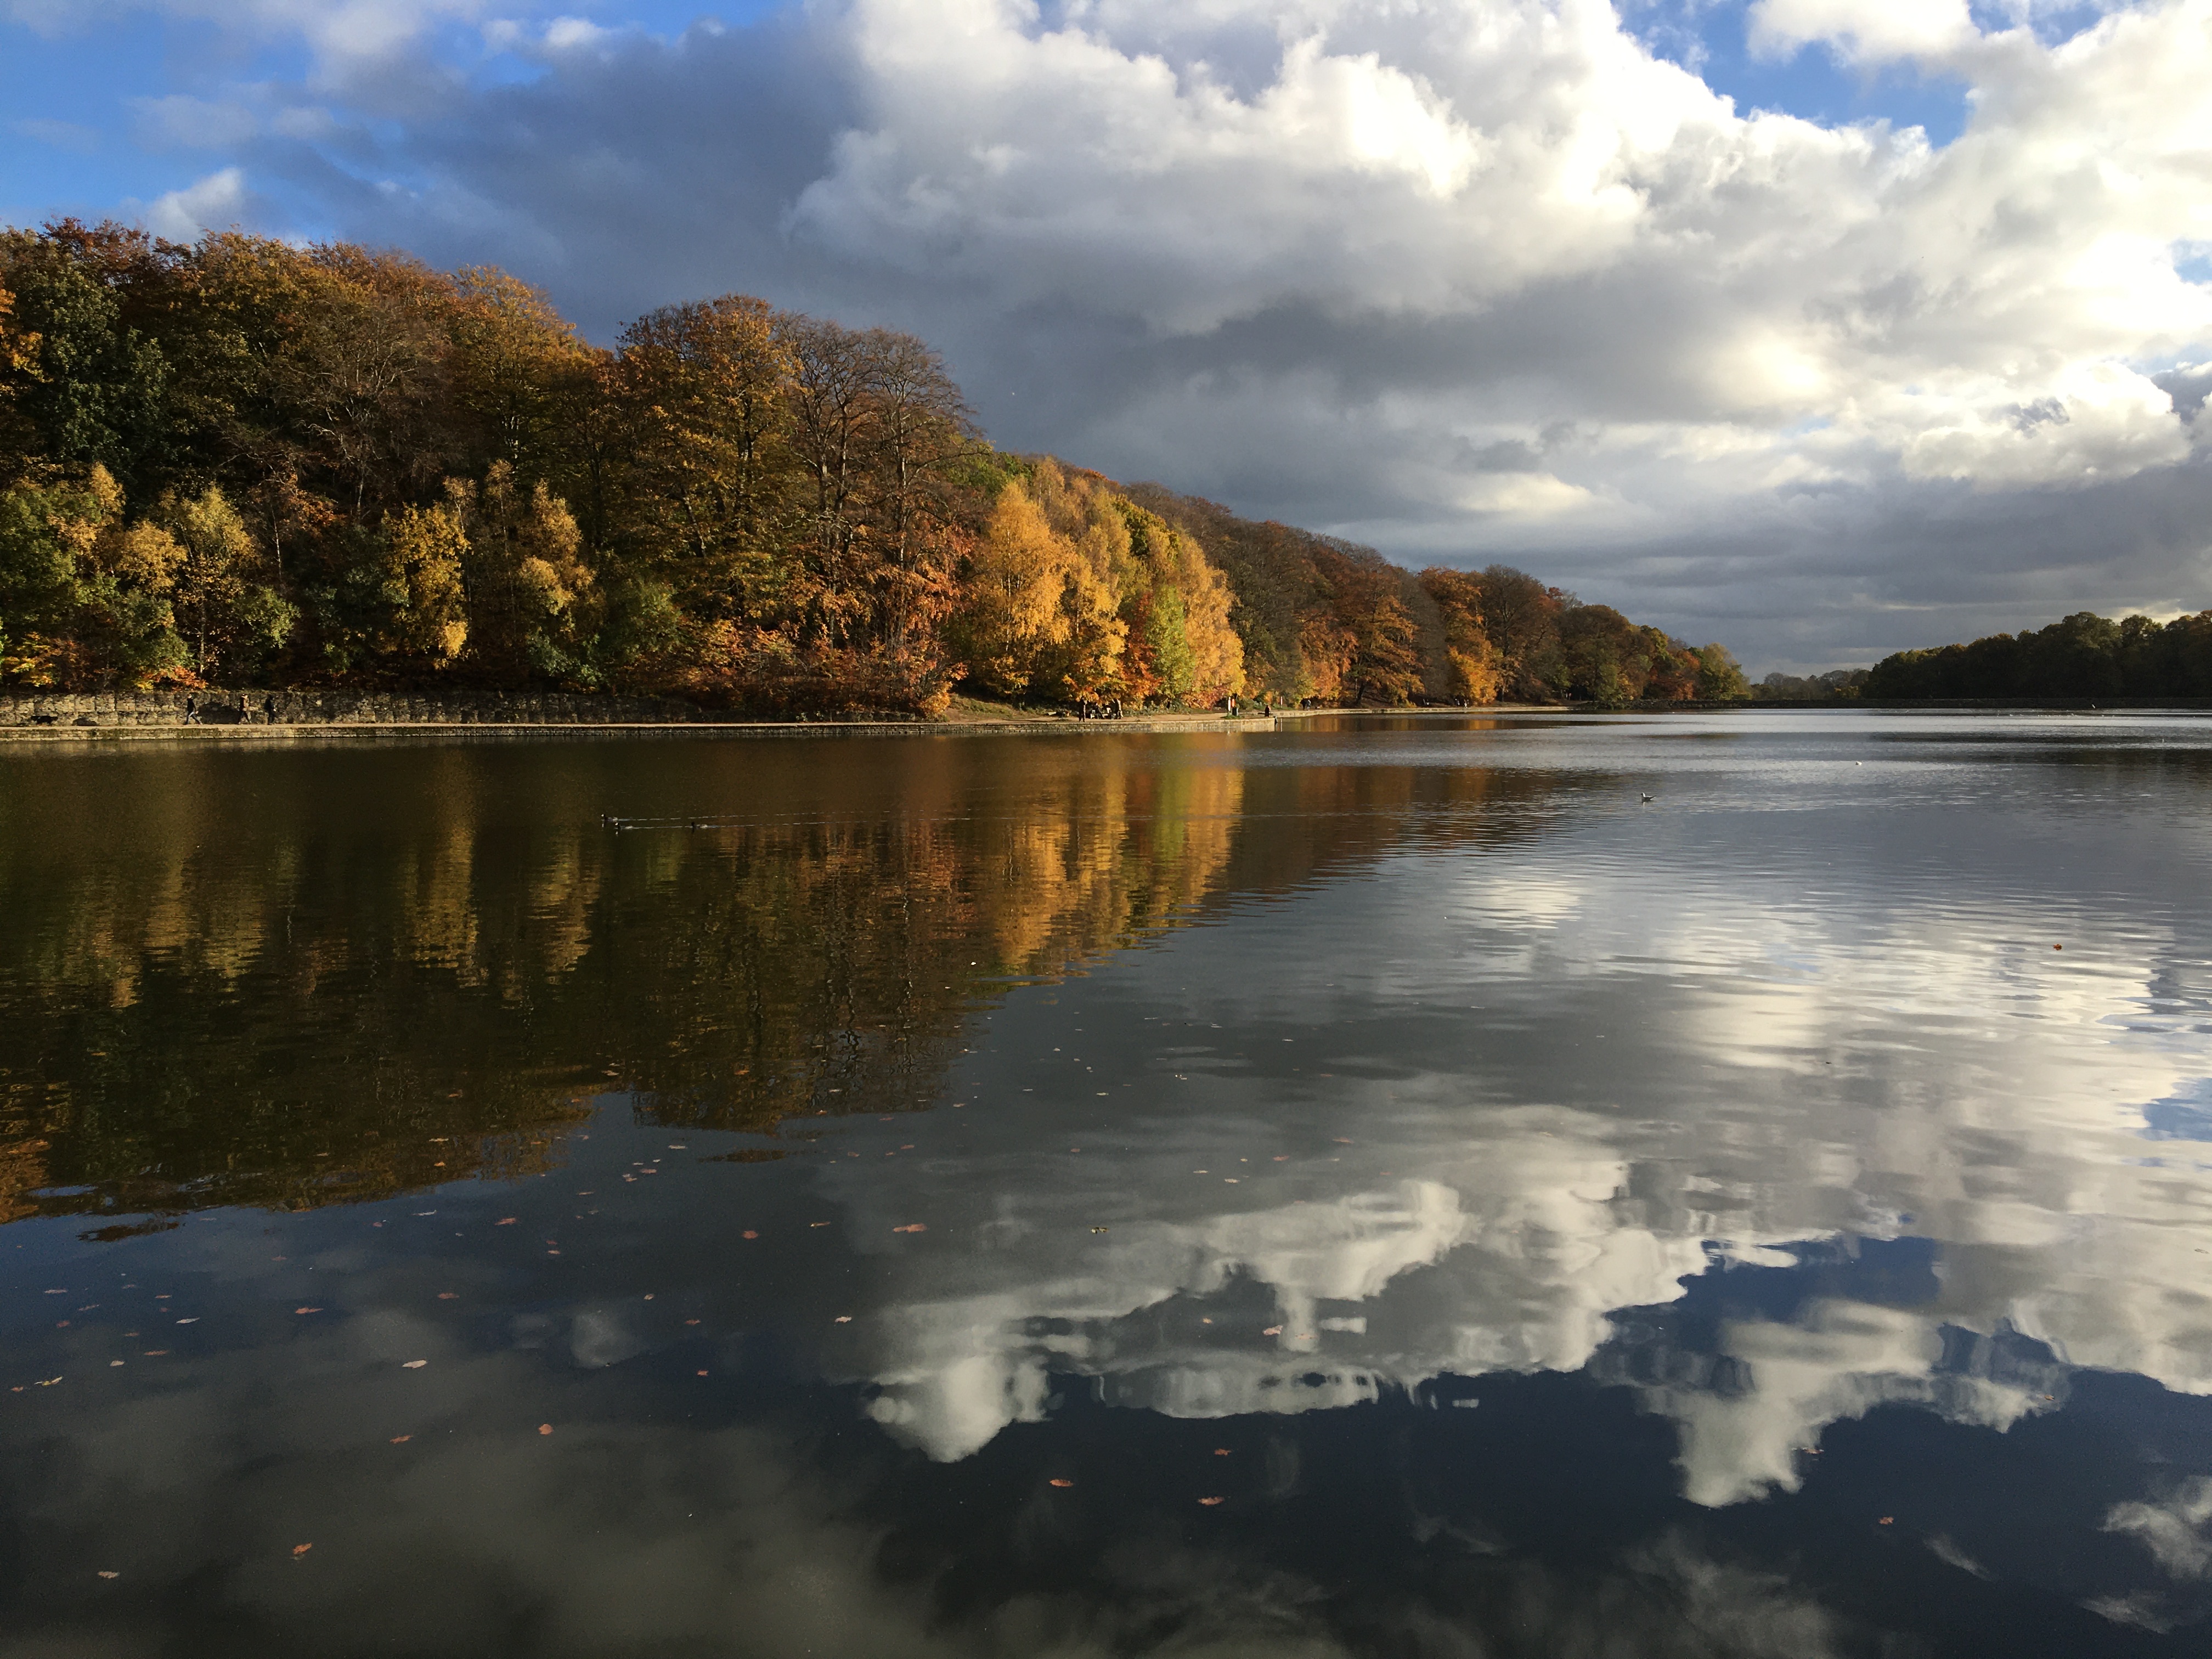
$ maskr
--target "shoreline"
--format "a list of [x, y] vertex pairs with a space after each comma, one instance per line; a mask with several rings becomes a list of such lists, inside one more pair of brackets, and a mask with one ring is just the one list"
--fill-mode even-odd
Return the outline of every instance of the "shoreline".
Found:
[[245, 711], [218, 704], [214, 711], [234, 718], [188, 724], [170, 710], [100, 711], [69, 719], [58, 711], [48, 724], [0, 724], [0, 744], [69, 745], [156, 742], [260, 745], [309, 742], [455, 738], [501, 742], [554, 738], [841, 738], [908, 736], [1107, 735], [1111, 733], [1244, 732], [1277, 731], [1286, 723], [1346, 715], [1463, 719], [1571, 712], [1554, 706], [1513, 704], [1471, 708], [1402, 707], [1275, 710], [1273, 714], [1167, 711], [1091, 721], [1057, 713], [1012, 712], [1002, 716], [977, 714], [973, 704], [948, 718], [712, 719], [695, 711], [684, 718], [592, 718], [588, 708], [567, 708], [536, 720], [486, 718], [480, 708], [443, 719], [412, 711], [394, 717], [354, 712], [317, 719], [259, 720], [236, 717]]
[[1463, 708], [1413, 706], [1279, 709], [1273, 715], [1164, 713], [1090, 721], [1057, 714], [1024, 714], [1000, 717], [760, 720], [664, 719], [633, 720], [561, 718], [531, 720], [343, 718], [265, 723], [184, 723], [179, 720], [126, 724], [0, 725], [0, 746], [173, 743], [258, 745], [436, 739], [513, 742], [542, 739], [729, 738], [836, 738], [934, 736], [1012, 736], [1272, 732], [1299, 722], [1336, 717], [1479, 720], [1502, 717], [1831, 711], [1867, 713], [2207, 713], [2203, 702], [1991, 702], [1886, 704], [1769, 702], [1644, 705], [1604, 711], [1588, 705], [1497, 704]]
[[831, 720], [801, 721], [568, 721], [532, 723], [482, 721], [346, 721], [217, 725], [0, 727], [0, 744], [66, 744], [162, 742], [235, 744], [248, 746], [322, 741], [368, 742], [427, 738], [501, 741], [604, 737], [674, 738], [730, 737], [811, 738], [902, 736], [1067, 735], [1079, 733], [1273, 731], [1278, 722], [1271, 717], [1158, 715], [1093, 722], [1048, 718], [957, 721]]

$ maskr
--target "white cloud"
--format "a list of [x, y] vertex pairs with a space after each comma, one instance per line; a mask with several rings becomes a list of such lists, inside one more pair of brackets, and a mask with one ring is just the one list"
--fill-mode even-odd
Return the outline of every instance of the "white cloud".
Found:
[[1786, 57], [1805, 45], [1818, 41], [1833, 42], [1850, 61], [1870, 64], [1911, 57], [1938, 58], [1979, 38], [1964, 0], [1757, 0], [1750, 13], [1750, 41], [1754, 51], [1763, 56]]
[[188, 186], [165, 193], [143, 210], [144, 225], [156, 235], [175, 240], [191, 240], [208, 229], [225, 229], [242, 220], [248, 199], [242, 170], [232, 166], [206, 175]]
[[2171, 1498], [2164, 1503], [2129, 1502], [2115, 1505], [2106, 1520], [2105, 1530], [2138, 1537], [2168, 1577], [2181, 1580], [2201, 1580], [2212, 1575], [2212, 1480], [2199, 1476], [2185, 1481]]
[[568, 52], [592, 49], [617, 38], [617, 32], [605, 28], [586, 19], [566, 15], [554, 18], [545, 27], [543, 37], [546, 49], [555, 52]]

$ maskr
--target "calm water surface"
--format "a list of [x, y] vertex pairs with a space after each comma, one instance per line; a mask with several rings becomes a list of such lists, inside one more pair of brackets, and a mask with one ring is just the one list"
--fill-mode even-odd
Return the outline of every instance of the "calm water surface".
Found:
[[1840, 714], [1343, 723], [1274, 734], [929, 739], [0, 751], [0, 1655], [1035, 1656], [2090, 1656], [2212, 1652], [2212, 726], [2186, 717], [1941, 718]]

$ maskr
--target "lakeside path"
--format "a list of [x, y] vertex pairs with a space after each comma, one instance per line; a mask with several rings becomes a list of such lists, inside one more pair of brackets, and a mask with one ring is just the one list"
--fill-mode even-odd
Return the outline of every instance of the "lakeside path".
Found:
[[1042, 713], [991, 718], [964, 712], [937, 720], [858, 720], [502, 722], [485, 720], [319, 720], [252, 724], [0, 726], [0, 744], [179, 743], [261, 745], [331, 741], [354, 742], [432, 738], [500, 741], [622, 737], [669, 738], [727, 737], [819, 738], [1269, 732], [1295, 721], [1344, 714], [1468, 718], [1562, 711], [1534, 705], [1493, 705], [1474, 710], [1406, 708], [1279, 710], [1273, 715], [1160, 713], [1095, 721]]

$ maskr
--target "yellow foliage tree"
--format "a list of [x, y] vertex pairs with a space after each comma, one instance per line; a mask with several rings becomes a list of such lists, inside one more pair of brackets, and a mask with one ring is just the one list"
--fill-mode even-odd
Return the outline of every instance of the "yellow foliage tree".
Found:
[[1505, 665], [1483, 625], [1481, 580], [1471, 573], [1432, 567], [1420, 574], [1421, 586], [1437, 604], [1443, 619], [1445, 634], [1444, 650], [1452, 695], [1473, 704], [1493, 703], [1504, 681]]
[[1016, 696], [1030, 689], [1044, 653], [1068, 638], [1067, 615], [1061, 603], [1073, 551], [1018, 479], [1003, 489], [970, 560], [967, 601], [954, 620], [953, 631], [973, 680], [1000, 695]]
[[1207, 705], [1245, 689], [1243, 644], [1230, 619], [1232, 592], [1224, 574], [1207, 562], [1196, 541], [1179, 532], [1173, 537], [1173, 567], [1170, 577], [1182, 596], [1184, 634], [1190, 654], [1193, 696]]
[[[196, 497], [165, 496], [158, 510], [159, 527], [182, 553], [168, 568], [168, 593], [179, 630], [191, 654], [194, 671], [205, 680], [227, 659], [277, 647], [290, 634], [297, 611], [264, 580], [261, 556], [241, 517], [220, 489], [211, 485]], [[170, 555], [151, 538], [140, 538], [131, 553], [146, 570], [160, 570]]]
[[568, 506], [540, 480], [526, 493], [518, 486], [513, 468], [504, 460], [493, 463], [481, 487], [453, 479], [447, 483], [447, 509], [460, 522], [465, 539], [462, 573], [466, 600], [467, 652], [471, 661], [497, 676], [509, 678], [552, 666], [551, 637], [592, 583], [592, 574], [580, 559], [581, 538]]
[[385, 586], [396, 611], [397, 630], [402, 647], [442, 668], [460, 654], [469, 637], [464, 570], [470, 556], [470, 544], [462, 519], [450, 500], [426, 509], [407, 507], [388, 524]]
[[1066, 623], [1064, 635], [1039, 665], [1039, 688], [1073, 700], [1101, 700], [1123, 690], [1121, 672], [1129, 628], [1121, 614], [1123, 595], [1137, 569], [1127, 524], [1116, 501], [1095, 477], [1068, 472], [1048, 457], [1038, 465], [1029, 488], [1066, 548], [1060, 604]]

